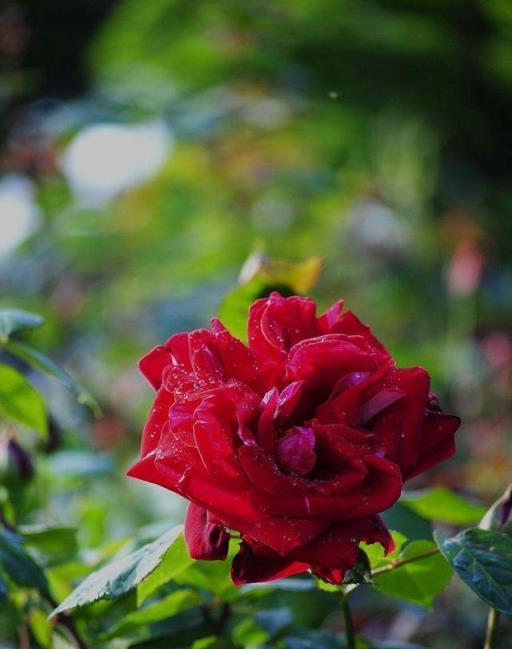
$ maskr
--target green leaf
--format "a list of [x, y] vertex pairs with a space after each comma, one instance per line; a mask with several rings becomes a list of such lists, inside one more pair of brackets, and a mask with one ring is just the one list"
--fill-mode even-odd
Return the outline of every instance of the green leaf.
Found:
[[8, 587], [6, 583], [2, 578], [0, 575], [0, 600], [1, 600], [5, 599], [8, 594]]
[[414, 512], [399, 501], [381, 515], [388, 529], [398, 531], [410, 540], [433, 539], [431, 522]]
[[0, 532], [0, 564], [5, 572], [13, 582], [21, 586], [29, 588], [35, 588], [45, 594], [48, 594], [48, 585], [46, 577], [43, 571], [30, 555], [25, 550], [21, 544], [19, 537], [11, 533], [4, 532]]
[[0, 344], [5, 343], [13, 333], [24, 330], [37, 328], [44, 322], [43, 318], [39, 315], [22, 310], [12, 309], [0, 309]]
[[31, 632], [38, 644], [45, 649], [52, 649], [52, 628], [51, 623], [48, 619], [47, 615], [40, 610], [34, 608], [29, 611], [28, 620]]
[[247, 617], [233, 627], [232, 634], [232, 639], [235, 644], [243, 647], [250, 646], [256, 646], [264, 644], [270, 637], [269, 632], [264, 629], [253, 618]]
[[107, 634], [107, 638], [120, 637], [128, 635], [136, 628], [145, 625], [155, 623], [175, 615], [183, 611], [201, 604], [202, 600], [198, 594], [191, 590], [181, 590], [172, 593], [161, 600], [145, 608], [127, 614], [119, 624]]
[[166, 552], [161, 561], [154, 571], [137, 586], [137, 605], [140, 606], [161, 586], [174, 579], [186, 571], [193, 567], [196, 562], [190, 558], [182, 533], [180, 534]]
[[229, 643], [226, 639], [215, 636], [210, 636], [208, 637], [202, 638], [195, 640], [191, 646], [191, 649], [230, 649], [233, 645]]
[[46, 526], [25, 526], [18, 529], [25, 545], [47, 555], [57, 556], [62, 559], [76, 553], [78, 549], [76, 534], [76, 529], [68, 527], [47, 527]]
[[0, 365], [0, 417], [13, 421], [37, 432], [42, 438], [46, 439], [48, 430], [46, 406], [42, 397], [28, 381], [25, 377], [12, 367], [5, 365]]
[[230, 545], [228, 556], [226, 561], [195, 561], [187, 569], [176, 576], [175, 580], [178, 584], [190, 586], [203, 590], [214, 595], [224, 602], [230, 602], [242, 596], [243, 592], [232, 583], [230, 576], [230, 568], [231, 562], [238, 549], [238, 542], [234, 539]]
[[[369, 556], [373, 568], [377, 570], [373, 575], [375, 586], [383, 593], [421, 606], [430, 609], [434, 599], [448, 584], [451, 578], [451, 570], [445, 559], [439, 553], [419, 558], [437, 549], [433, 542], [426, 540], [418, 540], [410, 542], [405, 542], [404, 537], [393, 532], [396, 548], [387, 558], [377, 544], [370, 546], [363, 546]], [[379, 567], [382, 570], [389, 566], [389, 570], [378, 572]], [[403, 561], [408, 561], [402, 565], [393, 565]], [[417, 557], [417, 561], [410, 561]]]
[[490, 606], [508, 615], [512, 615], [512, 537], [502, 532], [474, 528], [470, 528], [451, 538], [444, 539], [441, 534], [436, 533], [436, 540], [443, 554], [450, 563], [455, 571], [465, 584]]
[[[285, 295], [308, 293], [317, 281], [323, 261], [318, 257], [312, 257], [298, 263], [269, 260], [259, 252], [255, 252], [247, 261], [242, 272], [246, 276], [242, 283], [226, 295], [219, 308], [218, 314], [220, 319], [234, 336], [242, 340], [246, 340], [247, 334], [247, 319], [249, 306], [257, 299], [269, 295], [274, 289]], [[248, 274], [245, 269], [249, 270]]]
[[65, 370], [61, 368], [49, 358], [39, 351], [22, 342], [10, 340], [5, 345], [8, 350], [13, 354], [17, 356], [33, 367], [45, 373], [61, 382], [76, 399], [80, 403], [89, 407], [93, 413], [97, 416], [101, 415], [101, 410], [97, 402], [91, 394], [74, 380]]
[[477, 523], [485, 513], [485, 508], [469, 501], [443, 487], [435, 487], [433, 488], [416, 492], [405, 492], [400, 501], [403, 505], [417, 514], [430, 520], [434, 520], [456, 525], [467, 525]]
[[114, 599], [123, 595], [136, 587], [154, 571], [164, 559], [167, 553], [180, 538], [182, 526], [177, 526], [154, 541], [124, 556], [118, 557], [99, 570], [91, 574], [52, 612], [52, 616], [69, 609], [85, 605], [101, 599]]

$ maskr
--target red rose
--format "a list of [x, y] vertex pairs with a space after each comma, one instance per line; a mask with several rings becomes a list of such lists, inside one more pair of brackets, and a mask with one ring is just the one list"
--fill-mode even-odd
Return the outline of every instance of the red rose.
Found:
[[216, 318], [209, 329], [177, 334], [142, 358], [139, 368], [158, 392], [143, 432], [140, 461], [131, 468], [129, 475], [161, 485], [190, 500], [185, 523], [185, 537], [192, 558], [225, 559], [231, 530], [241, 533], [240, 549], [233, 562], [231, 573], [235, 584], [269, 580], [309, 570], [331, 583], [341, 583], [344, 571], [355, 564], [359, 541], [380, 542], [388, 552], [393, 544], [379, 515], [399, 498], [403, 482], [452, 455], [459, 419], [442, 412], [430, 390], [428, 373], [423, 368], [399, 369], [388, 352], [351, 311], [340, 315], [341, 301], [317, 318], [315, 302], [303, 297], [284, 298], [276, 293], [255, 302], [250, 309], [248, 326], [249, 346], [234, 338]]

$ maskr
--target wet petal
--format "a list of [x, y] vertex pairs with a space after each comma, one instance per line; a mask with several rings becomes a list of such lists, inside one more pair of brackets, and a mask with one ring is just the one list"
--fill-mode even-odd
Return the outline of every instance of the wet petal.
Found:
[[139, 369], [144, 376], [153, 387], [157, 390], [162, 386], [162, 376], [164, 368], [172, 363], [172, 356], [169, 350], [163, 346], [159, 346], [151, 350], [151, 351], [139, 360]]

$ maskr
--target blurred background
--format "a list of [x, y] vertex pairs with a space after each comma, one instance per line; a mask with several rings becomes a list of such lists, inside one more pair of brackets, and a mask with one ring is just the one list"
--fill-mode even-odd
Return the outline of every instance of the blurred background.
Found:
[[[465, 493], [488, 505], [511, 480], [512, 290], [512, 6], [508, 0], [179, 0], [3, 0], [0, 11], [0, 305], [40, 312], [47, 322], [30, 340], [62, 364], [100, 400], [104, 416], [95, 420], [52, 382], [33, 377], [49, 401], [53, 419], [51, 452], [38, 458], [31, 495], [24, 504], [26, 521], [77, 524], [82, 545], [91, 549], [149, 523], [181, 517], [182, 506], [172, 494], [125, 479], [123, 472], [134, 458], [151, 393], [136, 370], [137, 358], [175, 331], [207, 325], [226, 292], [234, 288], [247, 258], [242, 280], [263, 257], [299, 262], [316, 254], [324, 258], [323, 272], [312, 294], [322, 307], [341, 296], [387, 345], [402, 366], [421, 364], [430, 370], [443, 405], [463, 418], [457, 457], [424, 479]], [[485, 612], [475, 596], [453, 584], [432, 614], [387, 600], [357, 605], [358, 625], [369, 635], [421, 642], [433, 647], [453, 647], [453, 628], [460, 630], [460, 648], [480, 646]]]

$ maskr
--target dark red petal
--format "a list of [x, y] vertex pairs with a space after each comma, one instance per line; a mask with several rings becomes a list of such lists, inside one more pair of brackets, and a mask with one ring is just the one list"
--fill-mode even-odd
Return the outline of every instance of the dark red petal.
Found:
[[208, 397], [195, 409], [193, 432], [197, 450], [205, 467], [213, 478], [226, 487], [233, 489], [245, 489], [249, 486], [247, 480], [236, 459], [237, 449], [235, 435], [237, 424], [233, 407], [221, 391]]
[[228, 552], [230, 537], [223, 526], [209, 521], [207, 510], [190, 502], [185, 518], [184, 535], [191, 558], [199, 560], [225, 560]]
[[331, 333], [339, 333], [349, 335], [356, 335], [361, 336], [366, 339], [373, 349], [377, 350], [387, 356], [389, 356], [389, 352], [387, 350], [373, 334], [370, 327], [361, 322], [351, 311], [347, 311], [334, 323], [331, 329]]
[[395, 369], [387, 378], [387, 384], [396, 386], [405, 396], [396, 407], [400, 413], [402, 422], [401, 443], [397, 455], [393, 460], [400, 466], [405, 476], [417, 463], [420, 457], [420, 449], [425, 412], [428, 402], [430, 386], [430, 378], [427, 372], [422, 368], [417, 367], [409, 369]]
[[192, 367], [189, 350], [189, 333], [177, 333], [172, 336], [166, 341], [165, 346], [171, 352], [176, 364], [184, 368], [188, 372], [192, 371]]
[[460, 425], [460, 420], [458, 417], [438, 412], [427, 412], [422, 430], [418, 464], [410, 469], [405, 475], [405, 479], [410, 479], [423, 472], [435, 465], [451, 457], [455, 452], [455, 443], [454, 436]]
[[162, 386], [162, 375], [164, 368], [172, 363], [172, 357], [170, 352], [165, 346], [158, 346], [151, 350], [151, 351], [139, 360], [139, 369], [144, 376], [153, 387], [157, 390]]
[[314, 449], [315, 445], [315, 436], [312, 430], [304, 427], [296, 426], [289, 430], [279, 441], [277, 449], [277, 455], [280, 466], [286, 471], [302, 476], [306, 475], [312, 471], [316, 462], [316, 457]]
[[258, 421], [257, 431], [259, 443], [262, 448], [270, 454], [273, 455], [275, 448], [275, 427], [274, 420], [279, 398], [279, 391], [274, 387], [264, 395], [261, 405], [262, 411]]
[[335, 384], [330, 399], [318, 407], [314, 415], [321, 423], [331, 423], [344, 422], [351, 425], [357, 418], [363, 403], [376, 393], [381, 388], [386, 377], [394, 366], [394, 360], [385, 357], [375, 371], [354, 371], [343, 375]]
[[344, 300], [338, 300], [321, 315], [318, 320], [322, 333], [325, 334], [331, 333], [334, 326], [343, 308], [344, 304]]
[[346, 336], [337, 334], [323, 336], [300, 342], [291, 349], [286, 366], [286, 376], [290, 381], [299, 380], [309, 381], [314, 388], [320, 391], [330, 388], [329, 393], [341, 376], [347, 373], [357, 371], [375, 371], [382, 361], [382, 357], [370, 349], [363, 338], [359, 336]]
[[396, 388], [385, 388], [380, 390], [360, 407], [356, 420], [353, 425], [357, 427], [362, 427], [369, 423], [374, 417], [382, 412], [390, 406], [404, 397], [404, 393]]
[[143, 431], [142, 435], [140, 452], [142, 457], [153, 451], [159, 443], [163, 431], [168, 425], [169, 411], [174, 402], [173, 395], [163, 388], [159, 388], [155, 400], [148, 415]]
[[250, 308], [248, 330], [250, 347], [256, 355], [263, 357], [268, 356], [275, 361], [279, 361], [293, 345], [305, 339], [320, 335], [321, 331], [316, 315], [316, 304], [308, 298], [293, 296], [286, 299], [274, 291], [268, 299], [258, 300]]
[[231, 577], [236, 586], [240, 586], [249, 583], [265, 582], [283, 578], [306, 571], [310, 566], [306, 563], [302, 563], [288, 560], [286, 557], [281, 557], [277, 555], [273, 557], [256, 555], [251, 548], [246, 542], [242, 542], [239, 551], [233, 560], [231, 570]]

